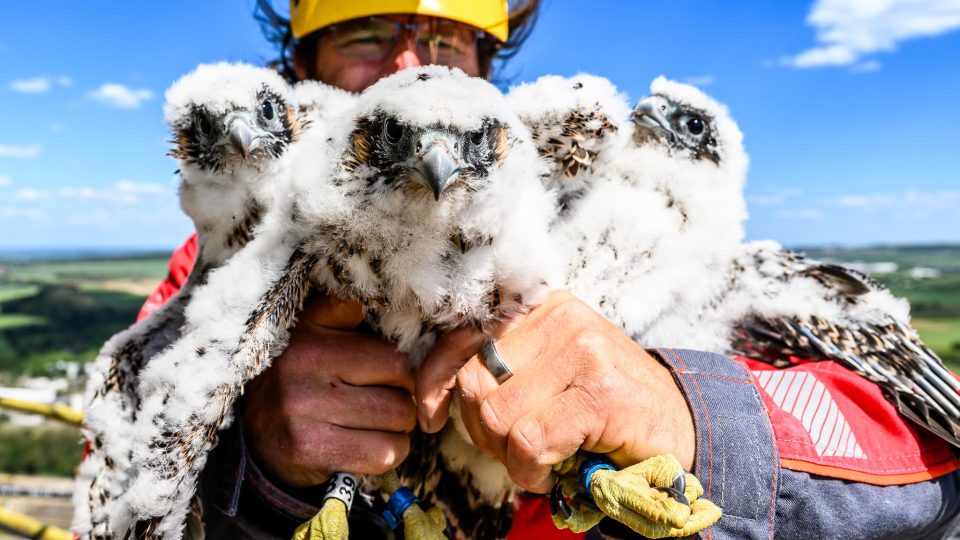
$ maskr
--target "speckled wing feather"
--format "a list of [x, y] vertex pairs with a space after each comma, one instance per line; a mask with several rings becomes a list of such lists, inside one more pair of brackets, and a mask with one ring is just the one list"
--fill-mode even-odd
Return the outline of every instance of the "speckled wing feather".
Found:
[[557, 124], [530, 125], [534, 142], [541, 156], [553, 162], [557, 175], [566, 178], [573, 178], [583, 169], [589, 169], [597, 158], [597, 153], [591, 143], [599, 140], [609, 133], [617, 130], [617, 126], [607, 117], [598, 111], [575, 109], [568, 114]]
[[[235, 401], [240, 395], [245, 384], [261, 373], [283, 349], [296, 315], [302, 307], [310, 287], [308, 276], [316, 261], [314, 257], [298, 248], [291, 256], [285, 270], [270, 286], [248, 318], [236, 349], [231, 355], [238, 375], [212, 390], [209, 395], [209, 411], [191, 417], [189, 423], [179, 431], [165, 431], [160, 438], [151, 441], [157, 454], [148, 465], [153, 468], [173, 473], [178, 481], [192, 486], [201, 472], [207, 451], [216, 444], [217, 433], [223, 428]], [[168, 514], [140, 521], [133, 527], [136, 538], [153, 538], [158, 536], [163, 521], [169, 519]]]
[[[788, 364], [790, 357], [834, 360], [879, 385], [887, 397], [902, 414], [954, 445], [960, 447], [960, 382], [946, 370], [941, 359], [921, 342], [916, 332], [906, 323], [889, 314], [874, 320], [833, 322], [818, 316], [768, 318], [754, 315], [738, 325], [734, 347], [747, 356], [781, 365]], [[861, 273], [840, 266], [816, 263], [789, 252], [780, 252], [778, 262], [782, 280], [811, 279], [821, 284], [832, 298], [846, 307], [856, 304], [860, 298], [872, 292], [885, 291], [884, 287]]]
[[198, 260], [188, 279], [176, 296], [148, 317], [116, 335], [104, 345], [91, 369], [85, 407], [84, 434], [90, 445], [78, 476], [78, 482], [83, 482], [87, 489], [74, 497], [84, 497], [86, 501], [74, 500], [78, 511], [87, 510], [89, 517], [85, 520], [90, 538], [109, 538], [113, 529], [109, 519], [108, 507], [113, 500], [123, 492], [125, 480], [128, 474], [129, 455], [124, 426], [130, 426], [135, 421], [139, 400], [137, 389], [140, 373], [149, 360], [179, 338], [185, 310], [195, 288], [204, 284], [210, 266]]
[[75, 507], [89, 511], [89, 517], [84, 518], [82, 531], [85, 535], [89, 526], [90, 538], [109, 538], [114, 527], [109, 521], [109, 506], [124, 492], [130, 459], [127, 433], [136, 421], [139, 404], [138, 386], [141, 373], [150, 361], [181, 337], [184, 313], [196, 289], [204, 285], [210, 272], [220, 264], [206, 263], [203, 253], [207, 244], [215, 244], [215, 248], [231, 253], [243, 248], [253, 237], [252, 231], [261, 220], [263, 209], [259, 201], [251, 200], [236, 227], [222, 238], [200, 237], [201, 250], [185, 284], [176, 295], [145, 320], [118, 334], [105, 344], [93, 366], [89, 384], [84, 429], [90, 448], [78, 476], [78, 485], [87, 485], [86, 502], [79, 501], [80, 493], [75, 496]]

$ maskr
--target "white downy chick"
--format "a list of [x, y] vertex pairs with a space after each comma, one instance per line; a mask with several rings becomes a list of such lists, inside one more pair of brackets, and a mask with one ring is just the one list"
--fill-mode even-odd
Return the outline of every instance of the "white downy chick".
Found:
[[195, 268], [177, 296], [146, 319], [107, 341], [90, 370], [85, 409], [85, 435], [91, 443], [89, 453], [81, 466], [76, 489], [74, 529], [83, 537], [109, 537], [113, 532], [107, 505], [123, 493], [129, 472], [129, 430], [139, 403], [135, 390], [143, 364], [177, 339], [184, 320], [183, 311], [196, 287], [205, 281], [208, 271], [222, 263], [248, 241], [265, 208], [275, 199], [275, 189], [291, 154], [289, 150], [303, 127], [290, 103], [291, 92], [287, 84], [273, 71], [241, 64], [205, 64], [176, 82], [168, 91], [165, 114], [176, 144], [170, 154], [179, 161], [181, 207], [193, 219], [198, 235], [199, 251]]
[[652, 95], [639, 101], [630, 120], [619, 127], [626, 136], [628, 144], [619, 145], [607, 161], [584, 180], [584, 187], [555, 225], [555, 232], [568, 250], [569, 263], [566, 283], [570, 290], [645, 346], [675, 346], [674, 338], [723, 285], [724, 267], [742, 239], [745, 205], [742, 194], [747, 161], [740, 132], [725, 108], [694, 87], [659, 77], [651, 85]]
[[[149, 318], [111, 339], [104, 348], [91, 373], [87, 412], [90, 440], [109, 450], [108, 456], [94, 444], [78, 475], [74, 529], [84, 537], [111, 537], [129, 526], [130, 516], [124, 504], [112, 504], [123, 497], [129, 482], [133, 424], [142, 395], [137, 388], [143, 378], [170, 367], [157, 366], [140, 373], [147, 363], [169, 348], [176, 348], [182, 361], [184, 354], [198, 355], [204, 348], [196, 337], [206, 325], [219, 325], [218, 308], [229, 306], [237, 294], [236, 283], [248, 283], [255, 292], [258, 275], [228, 283], [222, 277], [219, 286], [207, 287], [212, 272], [242, 248], [271, 221], [269, 214], [289, 204], [289, 171], [304, 132], [323, 132], [321, 109], [328, 111], [347, 106], [341, 91], [319, 86], [311, 90], [309, 104], [299, 108], [294, 92], [274, 71], [241, 64], [203, 65], [174, 84], [167, 93], [166, 117], [174, 134], [175, 149], [170, 153], [180, 162], [182, 208], [194, 221], [198, 235], [199, 254], [190, 278], [178, 294]], [[249, 274], [264, 266], [248, 252]], [[175, 355], [166, 354], [165, 364]], [[269, 254], [261, 247], [258, 254]], [[186, 343], [196, 343], [192, 350]]]

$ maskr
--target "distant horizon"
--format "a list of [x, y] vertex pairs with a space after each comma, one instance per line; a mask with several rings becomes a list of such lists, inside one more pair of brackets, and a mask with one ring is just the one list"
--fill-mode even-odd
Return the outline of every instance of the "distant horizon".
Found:
[[110, 259], [120, 257], [126, 257], [137, 258], [154, 256], [161, 257], [168, 257], [177, 247], [90, 247], [86, 248], [68, 247], [0, 247], [0, 263], [68, 260], [89, 259]]
[[[91, 258], [110, 258], [118, 256], [144, 257], [149, 256], [167, 256], [180, 246], [91, 246], [85, 247], [63, 246], [0, 246], [0, 263], [24, 260], [49, 260]], [[937, 248], [960, 249], [960, 242], [954, 241], [920, 241], [903, 243], [821, 244], [784, 245], [787, 249], [798, 251], [819, 251], [832, 250], [855, 251], [877, 249], [908, 249], [917, 248], [932, 249]]]

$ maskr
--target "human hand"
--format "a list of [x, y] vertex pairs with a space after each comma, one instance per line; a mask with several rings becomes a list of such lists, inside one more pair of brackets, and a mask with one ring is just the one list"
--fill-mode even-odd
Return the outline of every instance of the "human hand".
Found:
[[553, 292], [542, 305], [507, 325], [495, 345], [514, 375], [500, 386], [476, 354], [484, 338], [468, 328], [448, 333], [433, 350], [415, 376], [419, 423], [424, 431], [437, 432], [446, 421], [453, 392], [458, 393], [461, 418], [475, 445], [502, 460], [515, 483], [530, 491], [547, 492], [556, 481], [551, 467], [580, 450], [605, 454], [621, 468], [657, 455], [672, 453], [688, 471], [692, 468], [695, 452], [695, 435], [690, 409], [668, 370], [615, 326], [567, 292]]
[[331, 296], [311, 298], [300, 315], [285, 352], [273, 361], [273, 365], [248, 385], [244, 401], [243, 418], [245, 434], [257, 463], [274, 477], [291, 486], [302, 487], [322, 484], [336, 471], [378, 475], [398, 466], [409, 452], [409, 432], [415, 427], [416, 413], [412, 398], [413, 378], [407, 357], [395, 351], [395, 346], [378, 337], [354, 331], [364, 317], [359, 304], [343, 302]]

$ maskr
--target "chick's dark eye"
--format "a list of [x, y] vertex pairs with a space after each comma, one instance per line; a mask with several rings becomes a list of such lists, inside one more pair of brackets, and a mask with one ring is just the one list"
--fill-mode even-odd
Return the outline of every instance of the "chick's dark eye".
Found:
[[196, 125], [202, 135], [209, 135], [212, 130], [212, 126], [210, 121], [206, 114], [198, 114], [196, 121]]
[[388, 118], [384, 124], [384, 133], [386, 138], [389, 143], [394, 144], [398, 143], [403, 136], [404, 132], [403, 127], [393, 118]]
[[473, 144], [478, 146], [482, 144], [484, 140], [484, 130], [478, 130], [470, 134], [470, 140]]
[[700, 117], [694, 116], [687, 121], [686, 126], [690, 133], [694, 135], [698, 135], [702, 134], [705, 128], [705, 125], [703, 121]]
[[262, 104], [261, 109], [261, 113], [264, 118], [268, 121], [274, 119], [274, 108], [272, 102], [269, 100], [265, 100]]

